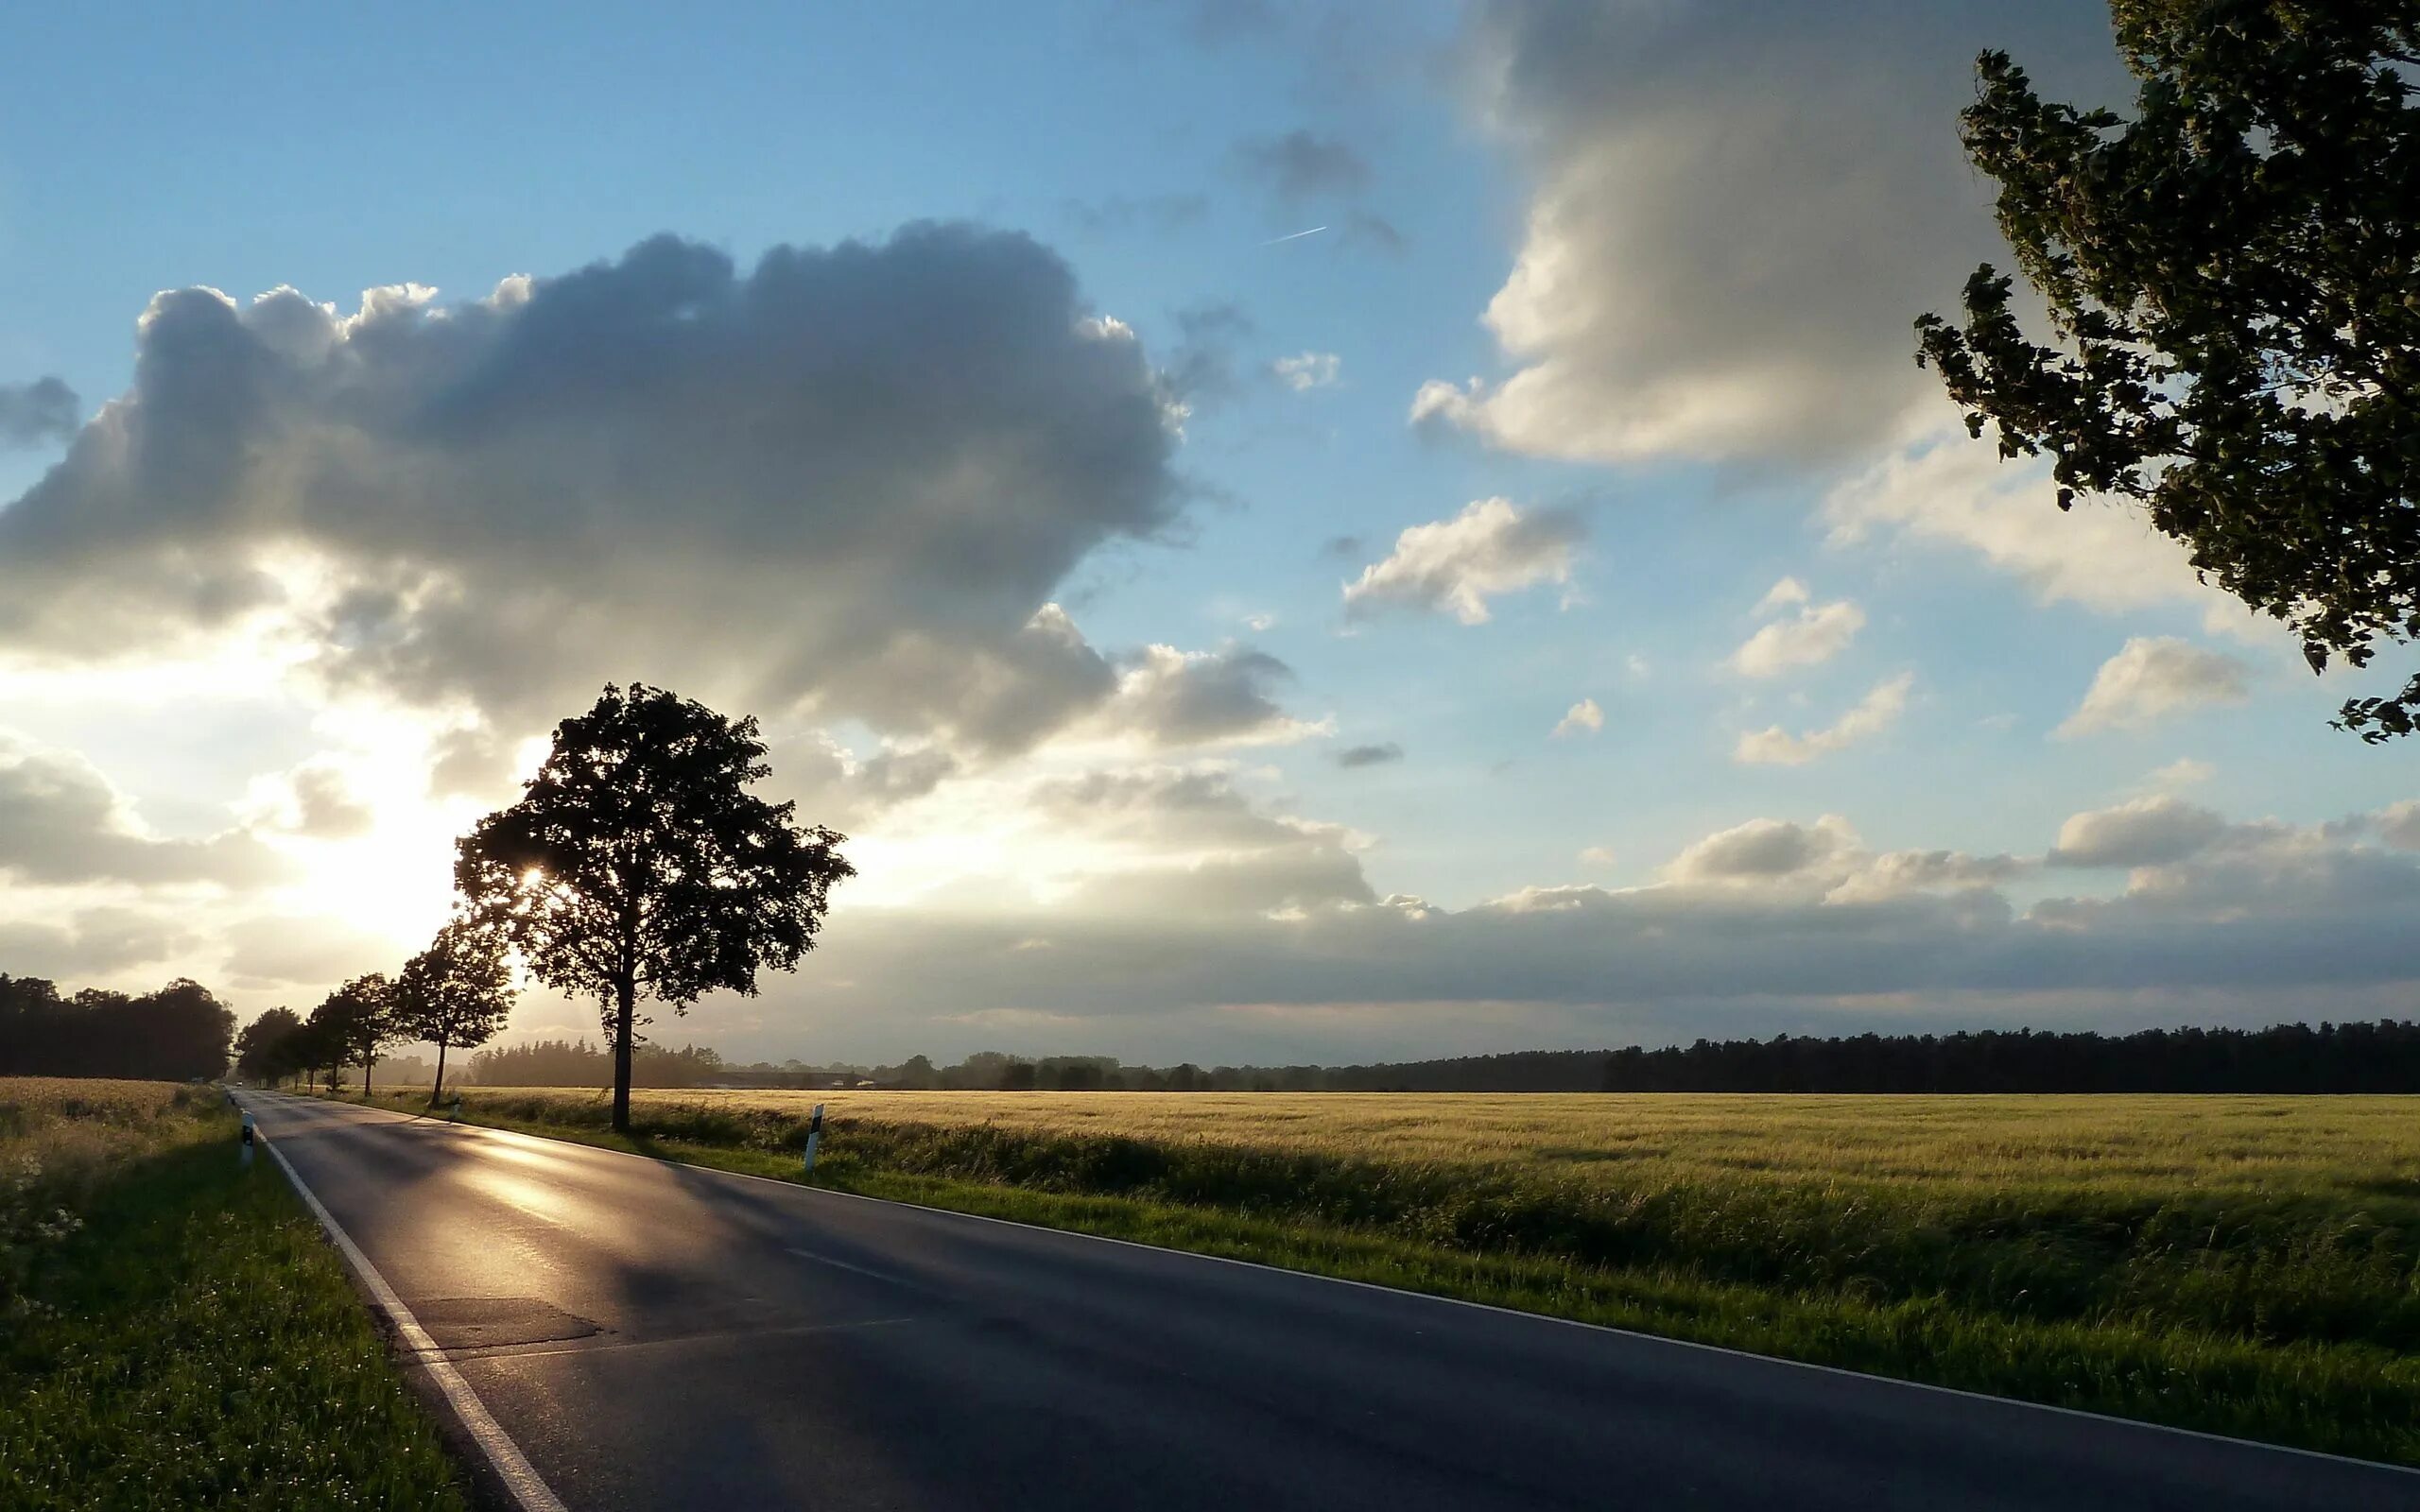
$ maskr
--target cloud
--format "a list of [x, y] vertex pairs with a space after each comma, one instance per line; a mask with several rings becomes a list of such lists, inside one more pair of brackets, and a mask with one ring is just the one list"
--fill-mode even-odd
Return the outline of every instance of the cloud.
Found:
[[1340, 767], [1354, 769], [1400, 762], [1404, 756], [1403, 748], [1396, 742], [1354, 746], [1336, 752], [1333, 759]]
[[1094, 234], [1120, 234], [1138, 229], [1167, 236], [1198, 226], [1206, 218], [1209, 207], [1207, 197], [1198, 194], [1168, 194], [1135, 197], [1114, 194], [1095, 200], [1069, 199], [1062, 203], [1063, 215], [1080, 231]]
[[1099, 772], [1037, 785], [1031, 799], [1063, 833], [1112, 841], [1123, 865], [1098, 868], [1075, 883], [1063, 899], [1062, 917], [1152, 918], [1177, 921], [1207, 915], [1272, 914], [1336, 904], [1367, 904], [1374, 901], [1346, 829], [1259, 811], [1218, 770]]
[[1203, 745], [1271, 743], [1298, 739], [1317, 731], [1317, 725], [1289, 718], [1270, 695], [1270, 686], [1294, 676], [1283, 661], [1251, 647], [1232, 646], [1218, 651], [1186, 653], [1168, 645], [1145, 646], [1122, 672], [1115, 693], [1094, 722], [1098, 727], [1132, 735], [1153, 749]]
[[1532, 5], [1498, 0], [1475, 6], [1459, 52], [1478, 113], [1528, 173], [1530, 188], [1520, 254], [1484, 317], [1512, 371], [1501, 381], [1431, 382], [1414, 404], [1416, 419], [1465, 428], [1501, 447], [1544, 455], [1614, 463], [1661, 457], [1805, 459], [1850, 454], [1885, 437], [1918, 402], [1938, 402], [1938, 379], [1913, 368], [1909, 322], [1925, 308], [1952, 308], [1961, 281], [1984, 257], [2007, 258], [1988, 214], [1988, 187], [1964, 163], [1955, 132], [1979, 49], [2006, 45], [2053, 89], [2079, 82], [2058, 70], [2060, 59], [2097, 59], [2083, 86], [2104, 94], [2122, 87], [2104, 7], [2080, 2], [2030, 8], [1861, 3], [1778, 8], [1746, 27], [1721, 7]]
[[2241, 704], [2249, 700], [2249, 667], [2241, 660], [2171, 637], [2135, 637], [2100, 667], [2079, 708], [2054, 732], [2064, 738], [2109, 729], [2139, 729], [2173, 713], [2205, 706]]
[[[1871, 852], [1846, 816], [1749, 819], [1685, 845], [1647, 885], [1528, 885], [1452, 906], [1373, 888], [1353, 835], [1248, 801], [1226, 772], [1198, 768], [1093, 773], [1043, 784], [1029, 796], [1036, 843], [1009, 847], [999, 880], [914, 907], [842, 906], [814, 971], [773, 982], [764, 1004], [703, 1005], [684, 1030], [733, 1054], [784, 1053], [799, 1014], [829, 1026], [832, 1054], [879, 1057], [982, 1049], [964, 1015], [1051, 1015], [1019, 1033], [1018, 1049], [1105, 1050], [1156, 1059], [1350, 1059], [1540, 1043], [1588, 1045], [1726, 1035], [2060, 1024], [2122, 1028], [2164, 1021], [2264, 1022], [2303, 1013], [2391, 1012], [2419, 980], [2406, 942], [2420, 903], [2420, 854], [2360, 844], [2355, 828], [2242, 822], [2182, 859], [2125, 870], [2118, 893], [2014, 902], [2010, 890], [2079, 876], [2029, 858], [1928, 847]], [[1309, 1026], [1333, 1021], [1332, 1035], [1306, 1041]]]
[[151, 913], [120, 907], [96, 907], [77, 911], [60, 922], [0, 920], [0, 959], [13, 974], [45, 977], [70, 986], [90, 985], [93, 978], [113, 978], [132, 969], [170, 960], [193, 949], [197, 937], [168, 919]]
[[1666, 868], [1667, 875], [1679, 882], [1765, 881], [1800, 875], [1831, 859], [1851, 851], [1858, 844], [1858, 835], [1845, 818], [1828, 814], [1810, 826], [1769, 818], [1754, 819], [1708, 835], [1681, 851]]
[[1279, 199], [1290, 203], [1315, 198], [1354, 196], [1366, 187], [1372, 175], [1365, 160], [1344, 141], [1299, 129], [1281, 135], [1248, 138], [1236, 144], [1234, 156], [1246, 174], [1269, 187]]
[[2197, 853], [2221, 836], [2227, 827], [2219, 813], [2162, 795], [2137, 799], [2108, 809], [2077, 814], [2063, 823], [2057, 843], [2046, 858], [2050, 865], [2083, 868], [2134, 868], [2176, 862]]
[[143, 832], [129, 804], [98, 771], [78, 756], [0, 733], [0, 877], [38, 885], [115, 882], [148, 885], [203, 882], [232, 887], [265, 885], [283, 876], [283, 864], [250, 833], [236, 829], [201, 840], [159, 838]]
[[2106, 613], [2178, 602], [2200, 606], [2214, 629], [2242, 629], [2250, 622], [2239, 602], [2197, 579], [2183, 545], [2154, 530], [2134, 507], [2085, 501], [2062, 513], [2047, 464], [2028, 461], [2001, 462], [1994, 447], [1954, 427], [1933, 433], [1836, 486], [1826, 494], [1822, 512], [1836, 545], [1857, 543], [1882, 530], [1915, 543], [1968, 550], [2025, 584], [2041, 603], [2071, 602]]
[[1825, 896], [1828, 902], [1872, 902], [1925, 892], [1975, 892], [1998, 887], [2029, 869], [2026, 863], [2009, 855], [1978, 856], [1947, 850], [1890, 851], [1864, 861], [1849, 871]]
[[1179, 403], [1193, 409], [1233, 398], [1239, 387], [1236, 372], [1234, 348], [1253, 330], [1253, 322], [1240, 307], [1224, 301], [1195, 305], [1176, 313], [1179, 339], [1162, 370], [1162, 384]]
[[1281, 383], [1297, 392], [1333, 386], [1340, 380], [1340, 359], [1337, 354], [1306, 351], [1296, 355], [1275, 359], [1270, 366], [1271, 374]]
[[2420, 799], [2406, 799], [2391, 805], [2377, 816], [2377, 827], [2381, 837], [2391, 846], [2400, 850], [2420, 850]]
[[1392, 255], [1401, 255], [1408, 248], [1410, 240], [1399, 228], [1383, 216], [1358, 209], [1345, 212], [1340, 235], [1341, 245], [1348, 247], [1364, 247]]
[[76, 432], [80, 405], [78, 396], [61, 379], [46, 375], [28, 384], [0, 384], [0, 449], [38, 446], [69, 440]]
[[1475, 501], [1454, 518], [1405, 528], [1388, 558], [1365, 567], [1358, 580], [1343, 587], [1347, 615], [1359, 617], [1388, 607], [1450, 612], [1466, 627], [1483, 624], [1491, 618], [1487, 599], [1545, 582], [1568, 583], [1575, 549], [1585, 534], [1578, 515], [1553, 507], [1523, 510], [1503, 497]]
[[2182, 758], [2154, 770], [2149, 776], [2148, 782], [2154, 787], [2169, 788], [2196, 785], [2208, 782], [2217, 775], [2213, 764], [2194, 758]]
[[1601, 730], [1604, 724], [1603, 713], [1593, 697], [1584, 697], [1568, 709], [1550, 732], [1552, 738], [1561, 738], [1584, 732], [1592, 734]]
[[1594, 866], [1612, 866], [1617, 860], [1616, 853], [1610, 848], [1601, 846], [1591, 846], [1582, 850], [1578, 854], [1578, 859], [1584, 864]]
[[371, 829], [374, 816], [370, 807], [355, 796], [343, 770], [331, 760], [319, 758], [275, 779], [251, 816], [251, 823], [316, 839], [337, 840], [358, 836]]
[[1810, 591], [1801, 580], [1791, 576], [1785, 576], [1774, 584], [1758, 602], [1754, 610], [1759, 615], [1790, 606], [1806, 604], [1811, 596]]
[[[1733, 653], [1729, 664], [1743, 676], [1766, 679], [1794, 668], [1822, 664], [1846, 648], [1867, 621], [1863, 610], [1852, 601], [1803, 606], [1793, 615], [1763, 626]], [[1766, 595], [1765, 604], [1772, 605], [1784, 588], [1795, 588], [1803, 597], [1806, 590], [1793, 579], [1786, 578]]]
[[416, 285], [372, 291], [350, 317], [283, 288], [244, 306], [206, 288], [160, 295], [140, 322], [134, 387], [81, 430], [61, 464], [0, 514], [0, 648], [95, 659], [251, 629], [303, 646], [315, 683], [434, 711], [470, 711], [512, 737], [541, 729], [610, 679], [658, 681], [717, 705], [860, 720], [879, 731], [979, 750], [1019, 750], [1079, 720], [1115, 694], [1118, 674], [1050, 600], [1054, 585], [1100, 546], [1160, 536], [1183, 509], [1171, 394], [1129, 329], [1088, 311], [1064, 263], [1028, 237], [960, 225], [915, 225], [881, 242], [772, 249], [743, 273], [719, 250], [665, 236], [560, 278], [508, 280], [484, 300], [444, 307]]
[[1903, 674], [1875, 686], [1860, 701], [1830, 726], [1794, 736], [1777, 725], [1741, 735], [1735, 747], [1735, 761], [1749, 765], [1803, 765], [1817, 756], [1843, 749], [1889, 730], [1902, 715], [1913, 679], [1912, 674]]

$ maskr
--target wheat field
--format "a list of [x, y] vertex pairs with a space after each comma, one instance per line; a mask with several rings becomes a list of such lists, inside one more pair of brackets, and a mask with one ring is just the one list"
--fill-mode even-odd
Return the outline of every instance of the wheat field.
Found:
[[[1482, 1168], [1583, 1184], [1629, 1187], [1748, 1181], [1789, 1186], [1970, 1187], [2090, 1191], [2225, 1190], [2420, 1206], [2420, 1098], [2181, 1095], [1907, 1095], [1018, 1092], [637, 1090], [631, 1095], [639, 1118], [676, 1124], [698, 1112], [803, 1121], [815, 1104], [825, 1104], [838, 1142], [847, 1125], [992, 1125], [1003, 1131], [1239, 1145], [1389, 1164]], [[601, 1102], [603, 1094], [579, 1089], [476, 1089], [474, 1099], [576, 1108]]]

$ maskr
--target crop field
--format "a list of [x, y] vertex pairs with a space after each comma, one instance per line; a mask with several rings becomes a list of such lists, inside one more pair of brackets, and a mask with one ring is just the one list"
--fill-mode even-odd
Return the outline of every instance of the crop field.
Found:
[[1313, 1270], [1807, 1360], [2342, 1452], [2420, 1463], [2420, 1099], [2385, 1097], [815, 1092], [642, 1090], [633, 1093], [635, 1141], [610, 1134], [604, 1094], [584, 1090], [469, 1088], [469, 1119], [793, 1179], [810, 1107], [829, 1108], [818, 1184]]
[[[645, 1117], [672, 1120], [694, 1110], [801, 1121], [820, 1102], [835, 1125], [897, 1124], [1178, 1143], [1205, 1142], [1387, 1163], [1474, 1168], [1626, 1189], [1679, 1181], [1878, 1185], [1894, 1190], [2019, 1186], [2044, 1191], [2200, 1188], [2400, 1200], [2420, 1216], [2420, 1098], [2204, 1096], [1795, 1096], [1736, 1094], [1209, 1093], [638, 1091], [632, 1100]], [[472, 1097], [597, 1103], [601, 1094], [572, 1089], [473, 1089]]]
[[334, 1253], [272, 1163], [237, 1163], [234, 1115], [216, 1088], [175, 1083], [0, 1077], [0, 1483], [10, 1509], [172, 1508], [279, 1505], [462, 1507], [455, 1471], [427, 1416], [407, 1392]]

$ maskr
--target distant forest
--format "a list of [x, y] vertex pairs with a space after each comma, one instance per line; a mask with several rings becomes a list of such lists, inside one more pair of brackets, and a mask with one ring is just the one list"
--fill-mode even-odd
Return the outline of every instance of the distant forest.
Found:
[[2112, 1036], [2092, 1032], [1986, 1031], [1934, 1035], [1772, 1038], [1611, 1051], [1540, 1051], [1352, 1066], [1135, 1066], [1098, 1057], [1018, 1057], [991, 1051], [939, 1069], [922, 1056], [897, 1066], [730, 1066], [708, 1080], [809, 1085], [862, 1077], [883, 1087], [1011, 1090], [1382, 1091], [2102, 1092], [2420, 1092], [2420, 1022], [2386, 1021], [2248, 1029], [2182, 1027]]
[[48, 979], [0, 975], [0, 1074], [17, 1074], [170, 1080], [220, 1077], [227, 1069], [235, 1016], [201, 985], [182, 978], [139, 997], [90, 988], [64, 998]]
[[[2387, 1021], [2243, 1029], [2182, 1027], [2112, 1036], [2092, 1032], [1986, 1031], [1934, 1035], [1770, 1038], [1609, 1051], [1539, 1051], [1351, 1066], [1143, 1066], [1106, 1057], [1024, 1057], [986, 1051], [943, 1067], [920, 1055], [897, 1065], [731, 1063], [710, 1047], [642, 1045], [633, 1063], [635, 1085], [663, 1088], [874, 1085], [890, 1089], [1230, 1091], [2250, 1092], [2420, 1092], [2420, 1022]], [[90, 988], [63, 997], [49, 980], [0, 974], [0, 1074], [164, 1079], [214, 1078], [226, 1074], [234, 1016], [206, 987], [182, 979], [140, 996]], [[588, 1041], [553, 1040], [484, 1050], [471, 1057], [468, 1080], [490, 1086], [607, 1086], [611, 1057]]]

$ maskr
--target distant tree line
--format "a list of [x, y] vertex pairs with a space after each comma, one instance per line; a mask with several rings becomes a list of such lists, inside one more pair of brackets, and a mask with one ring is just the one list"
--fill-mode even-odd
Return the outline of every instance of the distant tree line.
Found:
[[1950, 1034], [1824, 1038], [1779, 1036], [1768, 1040], [1708, 1041], [1653, 1050], [1634, 1047], [1603, 1057], [1602, 1090], [1624, 1091], [1920, 1092], [2420, 1092], [2420, 1022], [2386, 1022], [2281, 1025], [2254, 1029], [2182, 1027], [2108, 1036], [2095, 1032], [1987, 1031]]
[[819, 1075], [863, 1077], [883, 1087], [998, 1091], [1360, 1091], [2124, 1092], [2420, 1092], [2420, 1022], [2388, 1021], [2243, 1029], [2183, 1027], [2112, 1036], [2095, 1032], [1987, 1031], [1932, 1035], [1771, 1038], [1613, 1051], [1538, 1051], [1349, 1066], [1138, 1066], [1101, 1057], [1020, 1057], [987, 1051], [942, 1068], [921, 1055], [896, 1066], [789, 1067]]
[[[609, 1049], [580, 1040], [545, 1040], [479, 1051], [470, 1058], [469, 1079], [484, 1086], [536, 1087], [606, 1087], [614, 1081], [614, 1058]], [[631, 1064], [631, 1084], [645, 1088], [695, 1088], [712, 1081], [722, 1065], [721, 1057], [711, 1048], [688, 1045], [677, 1050], [644, 1042], [636, 1046]]]
[[205, 987], [182, 977], [141, 996], [88, 988], [64, 998], [49, 979], [0, 975], [0, 1074], [108, 1077], [160, 1080], [216, 1078], [226, 1071], [234, 1025], [234, 1015]]

